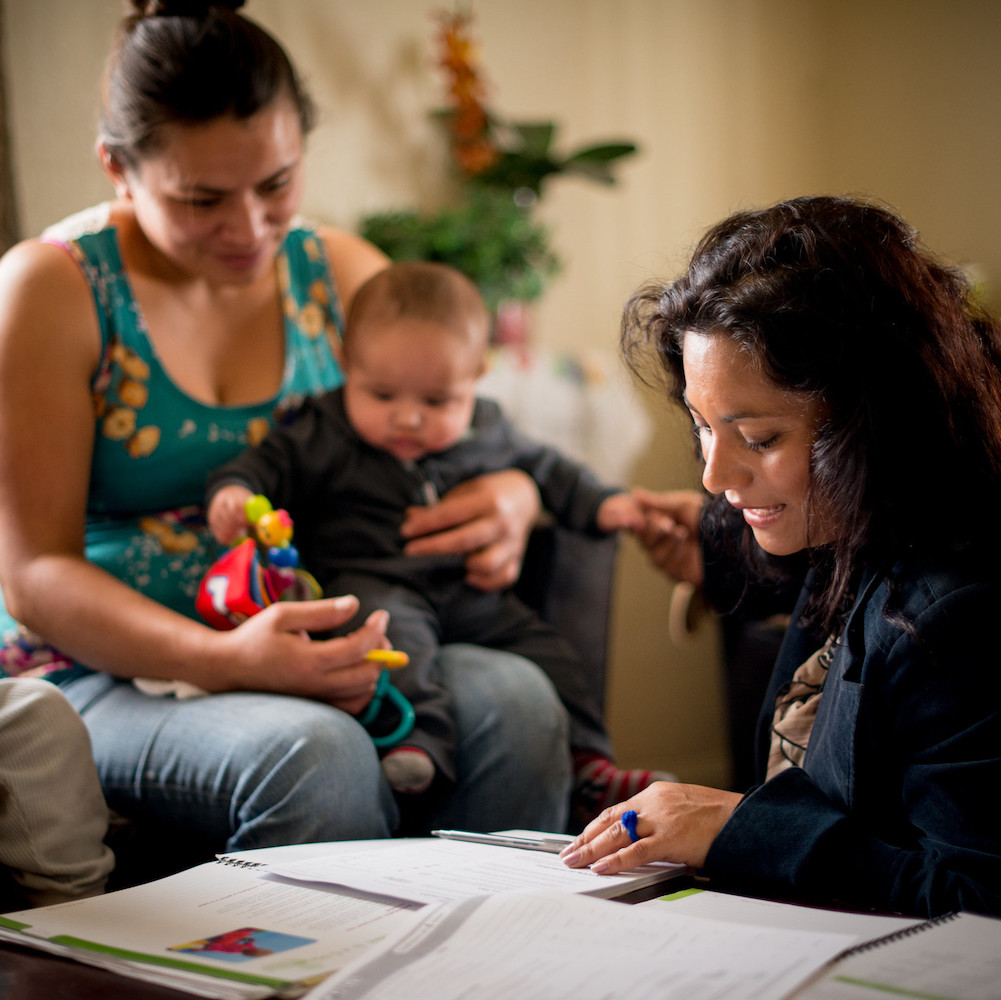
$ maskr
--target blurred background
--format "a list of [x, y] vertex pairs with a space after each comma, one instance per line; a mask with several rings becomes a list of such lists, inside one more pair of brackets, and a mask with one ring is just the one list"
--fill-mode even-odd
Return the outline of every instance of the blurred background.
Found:
[[[562, 268], [530, 308], [525, 350], [546, 367], [542, 384], [563, 385], [572, 370], [577, 396], [540, 392], [550, 407], [528, 421], [559, 423], [582, 394], [593, 427], [584, 448], [612, 434], [614, 456], [593, 455], [602, 471], [658, 490], [698, 484], [687, 423], [620, 374], [615, 354], [621, 308], [632, 290], [653, 277], [672, 277], [705, 227], [734, 210], [810, 193], [853, 193], [881, 199], [918, 227], [928, 245], [969, 270], [994, 306], [1001, 283], [1001, 85], [1001, 5], [995, 0], [475, 0], [465, 3], [489, 109], [510, 120], [554, 122], [556, 151], [619, 138], [639, 148], [615, 165], [616, 185], [606, 186], [569, 173], [547, 179], [533, 217], [545, 226]], [[243, 12], [275, 33], [297, 63], [320, 109], [320, 123], [309, 140], [304, 215], [351, 229], [372, 213], [401, 209], [433, 210], [451, 195], [448, 145], [434, 111], [445, 103], [447, 82], [439, 63], [437, 14], [456, 8], [433, 0], [249, 0]], [[103, 62], [123, 6], [116, 0], [0, 0], [5, 136], [12, 181], [0, 194], [7, 223], [23, 236], [112, 194], [93, 153], [98, 89]], [[616, 573], [608, 686], [609, 722], [623, 765], [669, 768], [687, 780], [725, 785], [730, 775], [718, 634], [710, 621], [688, 642], [674, 643], [666, 625], [672, 587], [626, 539]]]

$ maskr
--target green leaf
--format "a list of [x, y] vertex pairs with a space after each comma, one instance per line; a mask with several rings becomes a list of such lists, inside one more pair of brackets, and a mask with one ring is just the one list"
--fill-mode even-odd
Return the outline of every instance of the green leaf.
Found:
[[528, 188], [538, 195], [544, 178], [552, 174], [561, 172], [563, 165], [548, 157], [536, 157], [514, 152], [504, 152], [493, 165], [475, 179], [479, 183], [504, 187], [511, 191], [521, 188]]
[[636, 145], [629, 143], [604, 143], [579, 149], [563, 161], [563, 169], [569, 172], [578, 173], [605, 184], [614, 184], [616, 180], [613, 170], [613, 164], [623, 157], [634, 154], [637, 150]]
[[598, 165], [609, 164], [625, 156], [631, 155], [637, 152], [636, 144], [624, 143], [605, 143], [588, 146], [577, 150], [567, 157], [564, 161], [564, 166], [583, 164]]
[[521, 123], [506, 123], [503, 127], [513, 132], [520, 146], [520, 152], [524, 155], [531, 158], [547, 158], [556, 132], [555, 122], [523, 122]]

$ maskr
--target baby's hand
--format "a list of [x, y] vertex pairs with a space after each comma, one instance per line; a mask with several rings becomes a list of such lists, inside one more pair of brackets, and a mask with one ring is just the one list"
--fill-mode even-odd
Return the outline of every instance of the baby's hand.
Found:
[[646, 523], [637, 536], [655, 566], [676, 581], [684, 581], [699, 587], [705, 579], [699, 525], [706, 495], [696, 490], [676, 490], [657, 493], [637, 487], [633, 492], [644, 512]]
[[221, 488], [213, 497], [210, 503], [207, 514], [208, 525], [215, 539], [221, 544], [230, 545], [247, 532], [249, 524], [246, 514], [246, 502], [254, 495], [249, 489], [237, 484], [231, 484]]
[[626, 530], [637, 533], [642, 530], [646, 522], [646, 511], [636, 498], [629, 493], [619, 493], [611, 496], [604, 500], [599, 507], [597, 515], [597, 525], [600, 530], [607, 533], [622, 530]]

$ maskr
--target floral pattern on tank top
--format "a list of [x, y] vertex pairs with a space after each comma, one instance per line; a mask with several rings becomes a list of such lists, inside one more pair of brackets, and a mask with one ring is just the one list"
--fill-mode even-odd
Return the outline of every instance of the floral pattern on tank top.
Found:
[[[205, 478], [210, 469], [230, 459], [247, 444], [259, 442], [272, 424], [295, 412], [304, 397], [325, 392], [343, 381], [336, 348], [343, 325], [342, 311], [323, 244], [310, 226], [295, 226], [288, 234], [276, 258], [285, 334], [285, 366], [280, 389], [272, 399], [245, 406], [211, 406], [190, 397], [174, 383], [158, 360], [120, 259], [116, 231], [109, 226], [60, 243], [75, 258], [91, 288], [100, 324], [103, 351], [92, 382], [95, 425], [94, 446], [87, 506], [86, 557], [137, 590], [184, 615], [195, 618], [194, 600], [201, 578], [220, 552], [205, 524], [203, 500]], [[60, 684], [88, 670], [69, 659], [8, 616], [0, 605], [0, 673], [44, 675]]]

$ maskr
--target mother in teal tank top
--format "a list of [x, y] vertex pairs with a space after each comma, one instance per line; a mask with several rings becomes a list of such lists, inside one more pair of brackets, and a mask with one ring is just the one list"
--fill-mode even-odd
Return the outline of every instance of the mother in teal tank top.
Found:
[[[371, 700], [379, 670], [363, 656], [385, 642], [386, 613], [376, 612], [343, 639], [304, 640], [352, 620], [358, 606], [352, 597], [273, 605], [230, 632], [214, 632], [193, 611], [198, 582], [216, 555], [201, 514], [205, 475], [295, 408], [301, 398], [339, 385], [338, 343], [344, 303], [386, 261], [376, 249], [353, 235], [298, 221], [304, 139], [312, 123], [313, 109], [285, 52], [274, 38], [238, 11], [241, 1], [135, 0], [108, 63], [98, 151], [116, 197], [14, 247], [0, 262], [0, 615], [3, 670], [45, 676], [61, 686], [87, 723], [106, 798], [115, 811], [210, 852], [301, 842], [389, 836], [400, 828], [400, 808], [385, 784], [371, 740], [355, 718]], [[467, 645], [445, 649], [439, 665], [454, 702], [459, 739], [459, 786], [414, 810], [421, 824], [486, 828], [564, 828], [570, 774], [563, 710], [533, 663]], [[414, 552], [465, 552], [471, 581], [488, 588], [512, 583], [539, 503], [534, 486], [520, 472], [484, 477], [471, 491], [414, 514], [406, 527]], [[148, 696], [131, 682], [138, 677], [188, 683], [211, 693], [191, 699]], [[45, 419], [24, 420], [42, 397]]]

